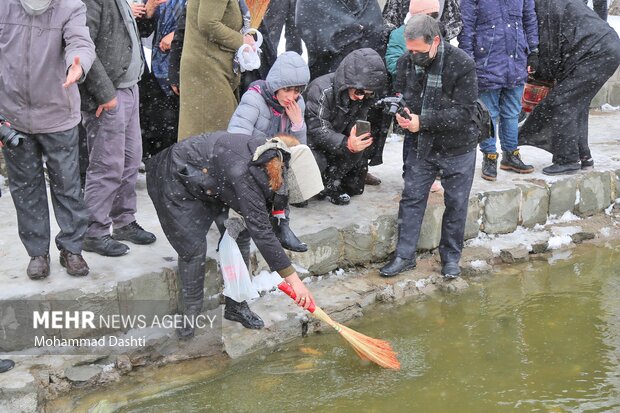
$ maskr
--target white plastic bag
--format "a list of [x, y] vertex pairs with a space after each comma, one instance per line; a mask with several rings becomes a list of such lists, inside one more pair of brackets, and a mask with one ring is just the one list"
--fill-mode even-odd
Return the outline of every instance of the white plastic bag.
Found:
[[224, 283], [224, 295], [238, 302], [245, 301], [259, 296], [250, 279], [249, 273], [240, 251], [235, 240], [229, 235], [228, 231], [226, 231], [219, 245], [219, 262], [223, 277]]
[[254, 29], [249, 29], [245, 34], [257, 34], [257, 39], [254, 45], [252, 46], [245, 44], [240, 47], [237, 52], [237, 56], [241, 72], [250, 71], [260, 68], [261, 64], [259, 49], [262, 44], [263, 40], [262, 34], [258, 31]]

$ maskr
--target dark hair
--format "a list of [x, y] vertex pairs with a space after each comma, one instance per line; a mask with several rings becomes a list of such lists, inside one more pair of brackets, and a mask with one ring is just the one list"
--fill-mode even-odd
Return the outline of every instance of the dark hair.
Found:
[[404, 37], [408, 40], [412, 40], [420, 38], [423, 38], [425, 43], [431, 44], [436, 36], [441, 36], [441, 34], [438, 21], [428, 15], [421, 14], [412, 16], [405, 26]]

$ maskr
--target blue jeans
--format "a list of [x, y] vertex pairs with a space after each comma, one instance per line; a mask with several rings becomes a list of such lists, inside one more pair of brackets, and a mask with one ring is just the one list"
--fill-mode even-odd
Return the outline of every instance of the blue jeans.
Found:
[[[517, 149], [518, 141], [518, 117], [521, 111], [521, 101], [524, 85], [521, 85], [513, 88], [506, 88], [480, 91], [479, 97], [487, 107], [495, 126], [497, 126], [499, 117], [499, 137], [502, 151], [511, 152]], [[484, 153], [497, 153], [495, 136], [490, 138], [480, 143], [480, 150]]]

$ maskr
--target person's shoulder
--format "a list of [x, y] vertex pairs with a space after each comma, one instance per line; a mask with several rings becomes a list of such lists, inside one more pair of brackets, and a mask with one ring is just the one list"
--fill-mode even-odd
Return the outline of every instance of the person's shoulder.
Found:
[[445, 43], [445, 52], [451, 65], [457, 68], [461, 68], [461, 72], [462, 71], [466, 72], [470, 70], [475, 69], [475, 62], [465, 51], [446, 42]]
[[246, 104], [258, 107], [266, 106], [267, 105], [264, 99], [261, 94], [257, 91], [249, 89], [243, 94], [241, 98], [240, 104]]
[[334, 73], [329, 73], [316, 78], [310, 82], [307, 88], [305, 100], [310, 100], [314, 97], [322, 94], [329, 89], [333, 88]]

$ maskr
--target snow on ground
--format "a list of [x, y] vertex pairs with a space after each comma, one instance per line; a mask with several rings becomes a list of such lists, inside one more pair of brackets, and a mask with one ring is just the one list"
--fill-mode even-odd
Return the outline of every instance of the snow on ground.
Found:
[[468, 247], [483, 247], [491, 249], [494, 255], [499, 255], [502, 249], [513, 248], [518, 245], [522, 245], [526, 247], [528, 251], [532, 251], [532, 244], [547, 241], [550, 235], [548, 231], [536, 228], [530, 229], [522, 227], [518, 227], [513, 233], [497, 235], [491, 235], [481, 232], [479, 234], [476, 238], [466, 241], [465, 246]]

